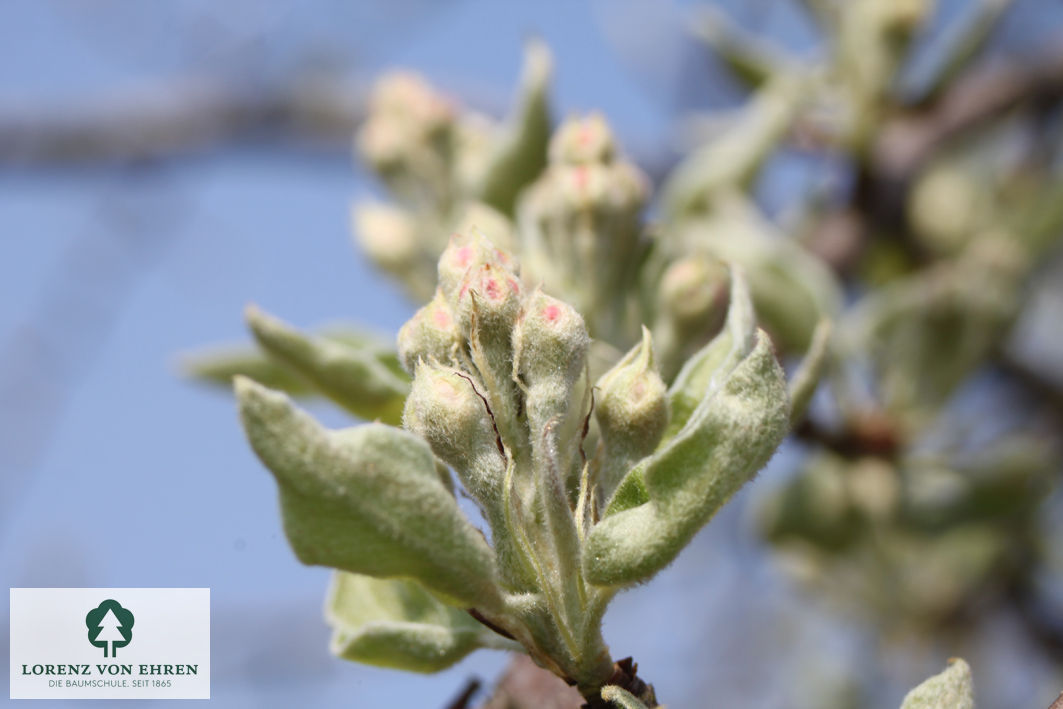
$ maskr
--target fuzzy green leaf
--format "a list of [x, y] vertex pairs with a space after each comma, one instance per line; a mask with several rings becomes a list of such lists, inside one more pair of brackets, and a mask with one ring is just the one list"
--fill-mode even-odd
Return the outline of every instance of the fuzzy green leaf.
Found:
[[284, 365], [269, 358], [256, 349], [244, 346], [222, 346], [182, 356], [178, 365], [182, 372], [188, 376], [212, 385], [231, 390], [233, 378], [238, 375], [246, 376], [265, 386], [299, 397], [311, 396], [316, 393], [314, 387], [302, 377]]
[[809, 349], [789, 384], [789, 394], [791, 405], [790, 420], [794, 425], [802, 419], [816, 389], [826, 362], [832, 327], [832, 321], [823, 318], [815, 329]]
[[782, 72], [786, 66], [793, 66], [796, 60], [783, 54], [779, 48], [746, 33], [718, 9], [708, 5], [697, 14], [693, 29], [695, 36], [703, 41], [730, 72], [737, 79], [747, 88], [756, 89], [768, 82], [773, 76]]
[[665, 212], [671, 220], [710, 208], [718, 195], [748, 185], [785, 135], [797, 110], [805, 99], [804, 82], [791, 74], [783, 73], [775, 76], [758, 90], [754, 98], [742, 112], [742, 119], [709, 143], [691, 152], [672, 172], [660, 193]]
[[448, 668], [477, 648], [517, 649], [517, 645], [488, 629], [463, 610], [445, 605], [419, 584], [410, 580], [378, 579], [358, 574], [335, 572], [324, 610], [326, 619], [333, 629], [331, 649], [334, 654], [348, 660], [379, 666], [418, 672], [436, 672]]
[[[631, 471], [607, 508], [606, 515], [592, 530], [587, 540], [583, 569], [589, 582], [603, 586], [622, 586], [645, 581], [671, 562], [696, 533], [730, 497], [766, 463], [787, 432], [789, 406], [783, 372], [776, 361], [769, 338], [761, 331], [751, 352], [694, 411], [685, 425], [673, 438]], [[631, 502], [631, 488], [644, 485], [645, 502], [624, 509], [616, 503], [622, 494]]]
[[493, 555], [482, 534], [470, 524], [439, 477], [434, 456], [425, 441], [412, 434], [380, 423], [333, 431], [325, 429], [310, 416], [294, 407], [285, 395], [271, 391], [241, 376], [234, 382], [243, 424], [251, 445], [278, 482], [285, 531], [298, 558], [306, 564], [322, 565], [383, 578], [410, 577], [455, 603], [490, 610], [500, 606]]
[[354, 342], [344, 343], [334, 338], [315, 338], [304, 335], [282, 321], [267, 314], [252, 305], [247, 309], [246, 319], [259, 345], [274, 359], [302, 375], [324, 394], [359, 417], [394, 424], [400, 423], [404, 401], [409, 389], [408, 379], [379, 358], [375, 347], [360, 346]]
[[671, 418], [664, 440], [668, 441], [678, 433], [687, 423], [694, 411], [721, 386], [732, 371], [753, 348], [756, 329], [756, 317], [744, 273], [737, 269], [732, 269], [729, 307], [725, 326], [715, 338], [687, 361], [675, 379], [669, 393]]
[[822, 318], [835, 319], [840, 313], [843, 297], [837, 280], [823, 262], [808, 252], [763, 215], [746, 196], [733, 192], [717, 195], [712, 214], [705, 218], [690, 221], [685, 228], [668, 233], [676, 248], [701, 251], [719, 260], [741, 267], [747, 279], [759, 323], [771, 334], [774, 343], [784, 351], [798, 353], [808, 349], [816, 326]]
[[943, 672], [928, 679], [908, 693], [903, 701], [901, 709], [974, 709], [973, 686], [970, 667], [964, 660], [955, 657]]
[[552, 62], [549, 51], [540, 41], [532, 41], [527, 45], [524, 70], [517, 107], [506, 128], [507, 133], [492, 157], [483, 178], [478, 199], [506, 214], [512, 215], [517, 195], [521, 189], [537, 177], [546, 165], [551, 122], [548, 93]]

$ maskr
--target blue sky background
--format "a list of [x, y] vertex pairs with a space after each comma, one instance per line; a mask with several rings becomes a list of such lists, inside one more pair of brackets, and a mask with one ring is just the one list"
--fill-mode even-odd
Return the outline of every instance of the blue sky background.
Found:
[[[230, 398], [179, 378], [174, 365], [177, 354], [201, 344], [244, 339], [240, 312], [249, 300], [302, 327], [344, 318], [390, 337], [415, 309], [388, 280], [373, 271], [351, 245], [347, 224], [349, 203], [377, 189], [346, 154], [294, 150], [259, 142], [176, 160], [160, 168], [79, 167], [63, 169], [0, 167], [0, 575], [8, 586], [209, 586], [213, 601], [213, 703], [226, 707], [345, 706], [441, 707], [474, 674], [490, 682], [507, 658], [484, 651], [439, 676], [420, 677], [332, 660], [320, 611], [328, 571], [298, 565], [282, 537], [273, 482], [245, 445]], [[497, 105], [505, 100], [519, 71], [521, 41], [530, 34], [542, 35], [556, 53], [555, 98], [561, 113], [601, 108], [637, 153], [668, 146], [676, 110], [727, 101], [680, 30], [687, 3], [610, 2], [276, 2], [7, 0], [0, 7], [0, 113], [45, 105], [58, 110], [129, 86], [203, 74], [247, 82], [283, 80], [305, 66], [325, 63], [342, 75], [366, 81], [389, 65], [412, 66], [452, 90]], [[845, 660], [875, 655], [848, 619], [830, 620], [824, 609], [794, 591], [762, 555], [749, 530], [747, 489], [656, 582], [621, 596], [607, 618], [606, 636], [618, 657], [631, 653], [671, 707], [703, 706], [708, 691], [717, 706], [796, 707], [783, 667], [802, 655], [801, 673], [828, 688], [845, 685]], [[785, 1], [744, 3], [740, 16], [804, 52], [815, 48], [809, 28]], [[933, 671], [949, 649], [934, 647], [881, 673], [884, 706], [898, 705], [905, 682]], [[1040, 3], [1022, 3], [1006, 34], [1035, 39], [1061, 18]], [[767, 202], [785, 203], [785, 186], [807, 166], [778, 164], [762, 188]], [[1006, 658], [984, 675], [1006, 688], [1018, 682]], [[322, 404], [313, 410], [334, 426], [346, 419]], [[785, 475], [785, 453], [762, 478]]]

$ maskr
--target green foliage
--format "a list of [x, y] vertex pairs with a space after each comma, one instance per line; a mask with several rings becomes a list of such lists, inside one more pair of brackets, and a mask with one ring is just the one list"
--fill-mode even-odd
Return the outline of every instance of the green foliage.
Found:
[[495, 609], [501, 602], [494, 561], [484, 540], [460, 512], [454, 498], [440, 478], [432, 453], [420, 437], [380, 424], [372, 424], [331, 432], [294, 407], [284, 395], [272, 392], [246, 378], [236, 378], [235, 386], [245, 431], [257, 455], [273, 473], [278, 484], [286, 533], [300, 561], [387, 578], [412, 577], [456, 603]]
[[326, 603], [326, 619], [333, 628], [331, 651], [342, 658], [367, 664], [419, 672], [435, 672], [447, 668], [478, 648], [519, 649], [519, 645], [501, 637], [478, 622], [466, 612], [445, 604], [416, 582], [403, 579], [381, 579], [358, 574], [335, 572]]
[[[751, 93], [736, 119], [689, 151], [662, 183], [655, 225], [645, 221], [652, 188], [598, 113], [572, 117], [550, 134], [548, 52], [531, 42], [514, 111], [501, 123], [471, 114], [412, 74], [391, 74], [374, 89], [356, 147], [388, 192], [390, 202], [355, 207], [352, 223], [364, 252], [424, 306], [398, 333], [396, 352], [359, 338], [306, 334], [252, 308], [247, 319], [263, 356], [242, 352], [193, 359], [188, 369], [202, 379], [236, 382], [244, 424], [253, 447], [278, 481], [286, 531], [299, 559], [340, 569], [328, 604], [334, 651], [347, 659], [419, 671], [441, 670], [477, 647], [522, 648], [539, 664], [575, 684], [592, 705], [655, 706], [619, 686], [601, 630], [602, 615], [616, 591], [652, 579], [772, 456], [791, 426], [809, 445], [798, 471], [760, 499], [760, 530], [816, 587], [842, 596], [892, 630], [944, 628], [982, 601], [1027, 586], [1041, 548], [1036, 512], [1057, 463], [1051, 439], [1029, 435], [988, 405], [963, 418], [962, 396], [994, 377], [1038, 262], [1056, 245], [1063, 222], [1059, 160], [1018, 154], [1015, 116], [928, 149], [914, 157], [890, 142], [924, 111], [933, 112], [982, 46], [1008, 2], [978, 2], [916, 81], [905, 72], [911, 48], [931, 10], [923, 0], [806, 0], [806, 6], [829, 41], [824, 55], [800, 60], [736, 28], [719, 11], [699, 16], [698, 34]], [[794, 143], [848, 165], [851, 192], [812, 193], [778, 224], [765, 216], [750, 195], [767, 162]], [[970, 670], [960, 659], [906, 697], [903, 709], [971, 708]], [[328, 432], [270, 388], [301, 396], [319, 392], [373, 425]], [[490, 542], [457, 511], [447, 466], [484, 515]]]
[[360, 418], [395, 423], [399, 421], [405, 397], [409, 389], [408, 380], [391, 368], [371, 349], [324, 338], [314, 338], [305, 336], [281, 321], [251, 305], [246, 312], [247, 322], [260, 347], [271, 357], [305, 378], [318, 390]]
[[928, 679], [908, 693], [904, 699], [900, 709], [974, 709], [973, 687], [970, 667], [961, 659], [951, 659], [947, 670]]
[[[235, 382], [242, 418], [251, 445], [278, 481], [286, 533], [299, 559], [360, 575], [340, 575], [330, 605], [337, 634], [333, 648], [345, 657], [424, 671], [444, 667], [478, 646], [500, 646], [430, 596], [471, 607], [516, 639], [538, 660], [594, 697], [612, 670], [598, 624], [614, 588], [645, 580], [669, 563], [715, 511], [767, 461], [787, 429], [789, 407], [784, 378], [765, 333], [757, 331], [744, 277], [734, 273], [727, 329], [695, 356], [669, 393], [655, 366], [651, 332], [598, 381], [597, 437], [602, 443], [588, 460], [583, 450], [590, 414], [587, 331], [582, 316], [566, 303], [520, 284], [513, 259], [476, 233], [454, 239], [440, 259], [440, 290], [399, 334], [401, 361], [413, 370], [413, 386], [404, 404], [404, 432], [378, 423], [330, 432], [293, 407], [286, 397], [240, 376]], [[346, 384], [365, 379], [367, 357], [341, 356], [334, 343], [310, 340], [252, 309], [248, 320], [262, 346], [337, 396], [349, 391]], [[461, 515], [435, 460], [451, 466], [492, 527], [493, 551]], [[600, 506], [620, 480], [621, 489], [642, 485], [646, 495], [628, 509], [616, 509], [619, 491], [602, 516]], [[682, 424], [658, 447], [670, 418]], [[358, 594], [368, 594], [365, 607], [355, 612]]]
[[[719, 372], [720, 384], [704, 397], [680, 430], [655, 453], [632, 469], [621, 483], [601, 522], [594, 527], [588, 539], [584, 565], [589, 582], [605, 586], [626, 585], [646, 580], [670, 562], [714, 513], [765, 464], [785, 435], [788, 425], [788, 404], [783, 376], [776, 362], [767, 337], [760, 332], [753, 347], [728, 374]], [[621, 492], [641, 487], [645, 491], [639, 500]]]

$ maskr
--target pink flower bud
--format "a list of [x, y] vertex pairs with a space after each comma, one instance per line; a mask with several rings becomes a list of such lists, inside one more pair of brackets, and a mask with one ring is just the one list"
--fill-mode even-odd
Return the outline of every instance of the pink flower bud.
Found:
[[514, 275], [516, 271], [516, 263], [513, 257], [506, 252], [496, 247], [478, 230], [473, 229], [465, 234], [453, 234], [447, 247], [440, 257], [438, 267], [438, 282], [443, 294], [452, 302], [457, 302], [459, 289], [466, 283], [468, 273], [476, 274], [486, 263]]
[[457, 318], [461, 332], [470, 339], [474, 327], [502, 334], [508, 345], [509, 334], [519, 314], [523, 295], [522, 288], [516, 274], [489, 261], [466, 273], [455, 296]]
[[671, 320], [680, 331], [699, 330], [707, 335], [712, 323], [719, 324], [726, 313], [730, 279], [728, 270], [723, 263], [705, 256], [696, 255], [683, 258], [671, 264], [662, 277], [660, 285], [658, 305], [663, 315]]
[[643, 328], [643, 340], [607, 373], [600, 378], [596, 386], [598, 392], [595, 412], [602, 438], [603, 454], [599, 464], [599, 487], [604, 497], [608, 497], [626, 473], [636, 462], [654, 451], [666, 430], [669, 419], [669, 405], [666, 387], [656, 368], [649, 331]]
[[551, 162], [571, 164], [606, 163], [612, 161], [616, 154], [616, 146], [612, 130], [601, 113], [592, 113], [584, 117], [572, 118], [565, 121], [557, 130], [551, 141], [549, 152]]
[[468, 479], [470, 474], [499, 479], [505, 469], [496, 442], [496, 435], [484, 401], [477, 392], [470, 376], [435, 362], [422, 360], [417, 366], [411, 390], [405, 402], [403, 424], [406, 429], [423, 437], [438, 457], [454, 468], [474, 496], [480, 497], [492, 494], [490, 490], [499, 480]]
[[420, 76], [407, 72], [397, 72], [383, 77], [373, 88], [368, 101], [368, 115], [357, 137], [357, 146], [360, 153], [379, 173], [386, 174], [408, 168], [416, 161], [412, 157], [422, 150], [433, 151], [441, 136], [454, 128], [455, 112], [450, 101], [427, 84]]
[[538, 379], [557, 379], [567, 387], [571, 387], [582, 371], [590, 341], [583, 317], [571, 306], [538, 290], [530, 296], [513, 334], [513, 338], [519, 372], [529, 386], [534, 386]]
[[416, 224], [409, 214], [397, 208], [381, 204], [359, 204], [352, 209], [352, 226], [358, 241], [369, 257], [382, 268], [391, 272], [404, 272], [421, 256], [421, 247], [417, 237]]
[[443, 363], [453, 362], [464, 341], [459, 331], [456, 321], [441, 292], [437, 290], [435, 298], [423, 307], [400, 329], [397, 340], [399, 357], [407, 373], [414, 374], [419, 360], [433, 360]]
[[655, 448], [666, 428], [669, 416], [667, 389], [656, 368], [649, 332], [644, 329], [642, 342], [628, 353], [616, 366], [600, 378], [597, 384], [598, 394], [596, 416], [607, 444], [611, 438], [623, 438], [627, 444], [637, 444], [645, 456]]

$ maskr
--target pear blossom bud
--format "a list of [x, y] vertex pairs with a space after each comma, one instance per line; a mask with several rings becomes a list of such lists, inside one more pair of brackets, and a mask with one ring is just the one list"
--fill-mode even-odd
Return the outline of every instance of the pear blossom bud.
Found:
[[399, 331], [397, 341], [399, 358], [405, 370], [412, 375], [416, 371], [418, 360], [434, 360], [444, 363], [453, 362], [464, 341], [458, 328], [457, 323], [445, 300], [441, 291], [437, 290], [435, 297], [415, 314]]
[[597, 382], [598, 397], [595, 412], [601, 433], [605, 456], [599, 479], [602, 491], [607, 496], [631, 466], [654, 450], [666, 430], [669, 418], [667, 388], [655, 366], [653, 348], [649, 331], [643, 327], [643, 340]]
[[467, 204], [453, 231], [459, 234], [469, 233], [477, 231], [486, 237], [492, 244], [496, 245], [501, 253], [507, 256], [514, 251], [517, 241], [513, 225], [505, 215], [493, 208], [480, 202], [474, 202]]
[[525, 407], [534, 460], [559, 474], [554, 494], [573, 496], [578, 485], [580, 466], [576, 453], [578, 446], [568, 444], [579, 436], [582, 428], [582, 397], [574, 395], [576, 385], [584, 369], [590, 341], [583, 318], [573, 307], [537, 290], [530, 297], [513, 333], [514, 359], [518, 373], [525, 385]]
[[563, 293], [586, 316], [593, 335], [607, 339], [623, 339], [631, 327], [628, 320], [634, 266], [643, 247], [640, 213], [648, 195], [648, 182], [636, 166], [618, 156], [604, 120], [597, 116], [584, 122], [574, 121], [561, 128], [555, 138], [552, 161], [540, 178], [523, 193], [517, 214], [524, 242], [522, 251], [523, 273], [530, 282], [541, 282], [549, 291]]
[[478, 328], [481, 342], [487, 332], [503, 334], [507, 345], [509, 341], [509, 334], [520, 312], [522, 296], [522, 287], [517, 277], [511, 272], [492, 263], [488, 262], [466, 273], [456, 295], [456, 315], [462, 333], [471, 340], [473, 327]]
[[600, 378], [597, 384], [600, 395], [596, 410], [596, 415], [605, 438], [622, 437], [626, 440], [637, 443], [645, 455], [656, 447], [667, 425], [668, 417], [667, 388], [655, 368], [652, 341], [649, 331], [643, 327], [643, 340], [612, 369]]
[[657, 296], [658, 315], [653, 328], [659, 354], [658, 366], [665, 377], [670, 379], [693, 351], [719, 330], [727, 310], [730, 278], [727, 268], [720, 262], [703, 255], [692, 255], [672, 262], [661, 278]]
[[605, 163], [611, 162], [616, 154], [616, 145], [611, 129], [602, 114], [595, 112], [583, 117], [567, 119], [559, 128], [551, 141], [549, 155], [551, 162], [572, 164]]
[[491, 263], [485, 263], [476, 270], [468, 272], [457, 294], [456, 313], [461, 334], [469, 341], [471, 358], [479, 370], [485, 385], [485, 393], [495, 413], [502, 421], [500, 425], [508, 442], [513, 440], [512, 433], [516, 425], [517, 399], [512, 377], [513, 348], [512, 331], [520, 312], [522, 297], [522, 289], [517, 277], [510, 272]]
[[510, 254], [498, 248], [477, 229], [472, 229], [467, 232], [453, 234], [447, 247], [440, 257], [438, 265], [438, 280], [440, 288], [445, 296], [453, 302], [457, 299], [458, 292], [470, 271], [476, 271], [485, 264], [489, 263], [511, 273], [516, 273], [516, 262]]
[[403, 424], [406, 429], [421, 436], [428, 442], [434, 454], [453, 468], [469, 492], [482, 503], [492, 504], [498, 495], [505, 466], [504, 460], [496, 444], [497, 437], [485, 403], [474, 387], [473, 378], [433, 361], [422, 360], [417, 366], [410, 394], [406, 400], [403, 416]]
[[977, 183], [967, 172], [951, 165], [942, 165], [931, 168], [916, 182], [908, 206], [908, 217], [922, 243], [936, 253], [957, 253], [988, 223], [989, 202]]
[[571, 306], [537, 290], [529, 299], [513, 333], [514, 355], [518, 372], [526, 386], [526, 408], [534, 448], [542, 444], [541, 437], [547, 425], [555, 419], [558, 424], [563, 423], [573, 405], [573, 389], [584, 368], [590, 341], [582, 316]]
[[357, 145], [358, 151], [377, 173], [388, 174], [400, 171], [407, 149], [406, 137], [399, 124], [391, 123], [380, 120], [367, 120], [357, 137]]
[[658, 305], [663, 315], [670, 319], [679, 330], [700, 330], [706, 335], [710, 334], [710, 326], [714, 323], [718, 326], [726, 312], [730, 280], [728, 270], [723, 263], [705, 256], [689, 256], [676, 261], [665, 272], [660, 281]]
[[368, 99], [369, 112], [373, 115], [391, 118], [411, 118], [430, 125], [437, 125], [453, 119], [453, 110], [447, 99], [435, 90], [418, 74], [407, 71], [395, 71], [382, 76], [375, 84]]
[[555, 166], [552, 172], [556, 193], [556, 204], [547, 206], [559, 211], [563, 215], [592, 211], [607, 219], [627, 219], [638, 213], [645, 201], [648, 192], [645, 179], [636, 167], [627, 163], [617, 163], [612, 165], [598, 164], [584, 164], [569, 166]]
[[379, 174], [388, 175], [410, 170], [416, 172], [417, 155], [438, 151], [439, 140], [453, 128], [456, 114], [451, 103], [417, 75], [407, 72], [397, 72], [383, 77], [374, 87], [369, 97], [367, 118], [357, 136], [357, 150]]
[[570, 305], [537, 290], [529, 298], [513, 333], [513, 338], [519, 372], [529, 386], [534, 386], [538, 381], [553, 380], [570, 389], [582, 371], [590, 341], [582, 316]]
[[359, 244], [373, 262], [385, 270], [394, 273], [406, 272], [421, 255], [420, 243], [417, 238], [416, 222], [403, 210], [381, 204], [358, 204], [352, 208], [352, 228]]

